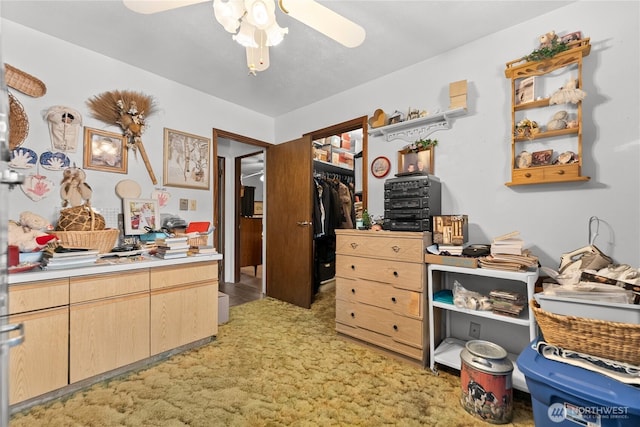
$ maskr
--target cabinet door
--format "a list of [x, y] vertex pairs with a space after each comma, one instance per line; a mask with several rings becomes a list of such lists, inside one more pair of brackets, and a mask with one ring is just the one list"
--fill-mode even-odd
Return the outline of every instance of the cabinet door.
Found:
[[149, 356], [149, 294], [145, 292], [124, 297], [115, 298], [80, 304], [72, 305], [70, 309], [70, 379], [71, 383], [118, 368], [145, 358]]
[[169, 288], [152, 291], [151, 296], [151, 335], [150, 339], [151, 353], [153, 355], [205, 338], [216, 335], [218, 328], [218, 282], [214, 281]]
[[10, 323], [24, 323], [25, 341], [21, 345], [10, 348], [10, 374], [10, 404], [14, 404], [68, 385], [68, 318], [69, 308], [67, 306], [24, 314], [10, 316]]

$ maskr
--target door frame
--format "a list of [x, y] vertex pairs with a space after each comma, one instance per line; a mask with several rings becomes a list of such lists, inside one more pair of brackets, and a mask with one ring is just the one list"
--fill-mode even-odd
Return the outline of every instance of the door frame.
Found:
[[[212, 206], [219, 206], [219, 198], [218, 183], [219, 175], [217, 157], [218, 159], [218, 139], [227, 139], [244, 144], [260, 147], [265, 150], [274, 145], [257, 139], [216, 128], [212, 128], [212, 152], [214, 161], [211, 162], [214, 166], [213, 171], [214, 182], [213, 183], [213, 192], [212, 196], [213, 200]], [[218, 209], [213, 208], [213, 223], [215, 227], [213, 237], [214, 241], [219, 241], [220, 235], [220, 230], [221, 214]], [[238, 247], [239, 241], [239, 219], [236, 213], [234, 223], [234, 246]], [[223, 247], [218, 248], [218, 252], [225, 256], [225, 250], [226, 242], [222, 241]], [[236, 272], [235, 266], [240, 262], [234, 253], [233, 266], [232, 271]], [[239, 204], [239, 193], [234, 193], [234, 198], [236, 205]], [[239, 277], [233, 277], [234, 282], [239, 281]], [[232, 188], [236, 189], [235, 182]], [[224, 281], [224, 276], [219, 279]], [[265, 224], [264, 232], [267, 232]], [[225, 235], [224, 230], [222, 230], [223, 236]], [[229, 188], [226, 184], [224, 188]], [[263, 269], [265, 271], [266, 265]]]

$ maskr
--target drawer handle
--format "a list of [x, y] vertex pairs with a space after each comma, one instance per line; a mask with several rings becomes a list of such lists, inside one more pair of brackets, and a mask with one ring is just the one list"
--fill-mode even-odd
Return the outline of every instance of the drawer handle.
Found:
[[355, 292], [355, 289], [352, 288], [351, 290], [352, 294], [355, 294], [356, 290]]
[[391, 301], [394, 303], [396, 303], [397, 302], [395, 297], [391, 297]]
[[398, 277], [399, 275], [397, 271], [394, 271], [393, 274], [395, 277]]
[[353, 312], [349, 314], [352, 316], [350, 317], [355, 318], [355, 313]]
[[560, 170], [556, 173], [559, 175], [564, 175], [565, 171], [564, 170]]
[[355, 270], [355, 265], [351, 265], [351, 269], [354, 270]]
[[392, 246], [392, 250], [397, 253], [398, 252], [400, 251], [400, 247], [398, 246], [394, 246], [396, 245]]
[[531, 173], [526, 173], [523, 175], [527, 178], [530, 178], [532, 176]]
[[393, 328], [396, 332], [398, 330], [398, 326], [397, 325], [393, 325]]
[[358, 244], [354, 242], [349, 245], [353, 248], [351, 249], [356, 249], [358, 246]]

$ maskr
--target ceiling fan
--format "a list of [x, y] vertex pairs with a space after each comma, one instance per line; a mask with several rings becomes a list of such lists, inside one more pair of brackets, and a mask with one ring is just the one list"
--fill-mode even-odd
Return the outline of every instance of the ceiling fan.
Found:
[[[123, 0], [124, 5], [133, 11], [144, 14], [152, 14], [208, 1], [212, 2], [216, 20], [229, 32], [234, 34], [233, 39], [246, 48], [249, 73], [256, 76], [256, 71], [264, 71], [269, 67], [268, 47], [277, 45], [288, 31], [288, 29], [279, 27], [275, 19], [275, 0]], [[303, 23], [349, 48], [358, 47], [364, 40], [366, 33], [361, 26], [338, 14], [314, 0], [277, 0], [279, 8], [282, 12]]]

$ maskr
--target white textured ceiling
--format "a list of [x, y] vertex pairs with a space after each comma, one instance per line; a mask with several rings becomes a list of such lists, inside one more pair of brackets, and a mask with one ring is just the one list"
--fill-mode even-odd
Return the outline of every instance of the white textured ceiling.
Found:
[[103, 1], [1, 0], [0, 14], [4, 18], [105, 55], [271, 117], [275, 117], [424, 60], [488, 34], [507, 28], [532, 17], [547, 13], [572, 2], [568, 1], [394, 1], [372, 0], [319, 1], [324, 5], [364, 27], [367, 35], [363, 45], [351, 50], [276, 10], [279, 25], [290, 29], [281, 45], [270, 49], [270, 68], [254, 77], [247, 74], [245, 52], [215, 20], [210, 1], [152, 15], [143, 15], [132, 12], [118, 0]]

